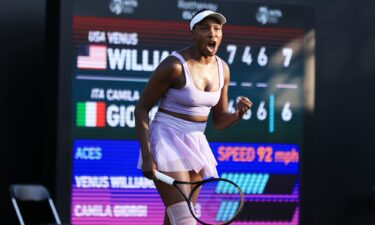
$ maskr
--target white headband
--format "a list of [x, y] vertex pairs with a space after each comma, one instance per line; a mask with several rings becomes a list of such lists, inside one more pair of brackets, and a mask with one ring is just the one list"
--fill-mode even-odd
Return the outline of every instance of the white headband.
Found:
[[209, 10], [205, 10], [195, 15], [192, 19], [190, 23], [190, 30], [193, 30], [194, 25], [195, 25], [201, 21], [205, 18], [209, 16], [214, 18], [218, 20], [219, 21], [221, 25], [226, 23], [226, 19], [222, 14]]

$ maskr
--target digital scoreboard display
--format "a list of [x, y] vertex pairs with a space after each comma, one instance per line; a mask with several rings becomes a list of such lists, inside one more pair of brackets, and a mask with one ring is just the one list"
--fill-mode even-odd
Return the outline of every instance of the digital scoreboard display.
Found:
[[[71, 155], [70, 220], [75, 225], [113, 225], [117, 224], [158, 225], [163, 223], [164, 207], [152, 181], [145, 179], [137, 168], [139, 149], [135, 128], [134, 109], [150, 76], [159, 63], [173, 52], [191, 44], [188, 24], [192, 14], [202, 8], [207, 8], [226, 15], [227, 21], [223, 28], [223, 40], [217, 55], [229, 64], [231, 72], [228, 110], [234, 113], [236, 96], [246, 96], [253, 101], [253, 106], [236, 125], [223, 131], [216, 131], [209, 120], [206, 135], [218, 163], [219, 176], [232, 180], [241, 187], [245, 195], [244, 210], [232, 224], [251, 225], [297, 225], [300, 221], [300, 160], [303, 149], [304, 121], [304, 83], [306, 76], [304, 44], [309, 29], [306, 17], [307, 7], [290, 5], [268, 5], [245, 1], [131, 0], [77, 0], [72, 2], [71, 35], [70, 45], [65, 47], [70, 49], [71, 55], [62, 55], [69, 58], [69, 73], [60, 75], [69, 77], [69, 133], [71, 142], [68, 150]], [[152, 120], [159, 105], [155, 105], [149, 115]], [[231, 207], [227, 207], [219, 212], [218, 218], [222, 217]]]

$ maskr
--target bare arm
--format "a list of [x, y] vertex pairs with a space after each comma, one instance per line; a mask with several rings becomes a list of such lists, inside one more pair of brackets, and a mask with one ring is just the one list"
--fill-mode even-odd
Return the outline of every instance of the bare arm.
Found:
[[216, 106], [212, 107], [213, 119], [213, 123], [215, 128], [220, 130], [231, 126], [241, 119], [244, 114], [249, 110], [253, 103], [246, 97], [242, 97], [237, 101], [236, 106], [236, 113], [228, 113], [228, 90], [230, 78], [230, 74], [228, 65], [223, 61], [224, 83], [224, 87], [222, 88], [221, 95], [219, 101]]
[[181, 74], [182, 70], [181, 66], [176, 59], [172, 57], [168, 57], [157, 67], [151, 76], [136, 106], [135, 111], [136, 132], [140, 143], [141, 150], [143, 162], [142, 167], [142, 171], [145, 177], [152, 179], [154, 178], [154, 172], [156, 169], [156, 165], [152, 156], [151, 151], [149, 137], [149, 117], [148, 115], [150, 110], [157, 102], [174, 84], [174, 83]]

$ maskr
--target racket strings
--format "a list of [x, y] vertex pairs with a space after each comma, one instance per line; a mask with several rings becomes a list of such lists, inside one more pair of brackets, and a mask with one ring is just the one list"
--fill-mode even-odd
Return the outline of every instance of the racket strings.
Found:
[[238, 213], [239, 209], [241, 205], [242, 197], [239, 188], [235, 185], [229, 182], [221, 180], [212, 180], [201, 185], [195, 190], [200, 192], [195, 205], [195, 214], [198, 218], [204, 224], [212, 224], [216, 225], [225, 223], [232, 220]]

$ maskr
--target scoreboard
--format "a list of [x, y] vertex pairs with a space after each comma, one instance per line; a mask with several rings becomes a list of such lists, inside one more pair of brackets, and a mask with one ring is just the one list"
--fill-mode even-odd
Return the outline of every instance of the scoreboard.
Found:
[[[138, 0], [76, 0], [71, 2], [71, 10], [68, 28], [70, 36], [68, 41], [62, 43], [60, 56], [65, 70], [59, 75], [69, 82], [60, 84], [60, 95], [66, 95], [66, 108], [60, 110], [60, 114], [69, 113], [59, 125], [67, 127], [66, 132], [59, 133], [69, 141], [59, 150], [71, 156], [65, 163], [65, 167], [69, 167], [69, 208], [71, 222], [75, 225], [92, 225], [137, 224], [151, 225], [163, 224], [164, 208], [152, 181], [143, 177], [141, 171], [136, 168], [140, 151], [135, 129], [134, 109], [151, 74], [158, 64], [172, 52], [190, 45], [189, 20], [192, 14], [203, 7], [222, 13], [228, 19], [223, 28], [223, 40], [217, 55], [229, 64], [231, 72], [228, 110], [234, 113], [236, 96], [246, 96], [253, 101], [253, 106], [236, 125], [223, 131], [214, 130], [210, 119], [205, 134], [218, 163], [219, 176], [232, 180], [241, 187], [245, 195], [244, 210], [233, 223], [244, 225], [296, 225], [300, 223], [300, 160], [303, 149], [305, 97], [306, 63], [306, 37], [311, 29], [307, 15], [308, 7], [300, 5], [282, 5], [253, 3], [249, 1], [209, 1], [163, 0], [154, 1]], [[155, 105], [149, 114], [151, 120], [155, 114], [159, 105]]]

